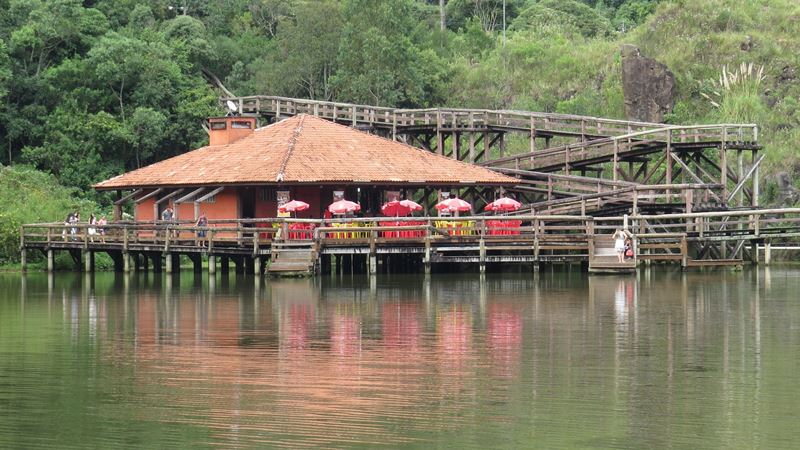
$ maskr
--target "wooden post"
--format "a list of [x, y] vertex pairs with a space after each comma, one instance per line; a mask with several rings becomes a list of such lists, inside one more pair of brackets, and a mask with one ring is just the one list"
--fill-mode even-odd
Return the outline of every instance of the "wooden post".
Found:
[[769, 240], [765, 240], [764, 245], [764, 265], [768, 267], [771, 263], [771, 243]]
[[619, 144], [618, 140], [614, 139], [613, 162], [613, 181], [618, 181], [619, 160], [618, 156], [619, 148]]
[[726, 150], [727, 132], [727, 128], [723, 126], [722, 137], [722, 141], [720, 147], [720, 167], [721, 175], [720, 182], [722, 185], [722, 198], [724, 202], [728, 196], [727, 179], [728, 181], [727, 170], [727, 154]]
[[51, 274], [54, 270], [54, 253], [52, 249], [48, 249], [47, 252], [47, 272]]
[[[671, 154], [671, 138], [672, 134], [670, 130], [666, 131], [667, 135], [666, 144], [666, 150], [665, 161], [667, 165], [666, 168], [666, 184], [672, 184], [672, 166], [673, 162]], [[667, 188], [666, 195], [666, 202], [671, 204], [671, 190]], [[654, 170], [656, 169], [654, 166]]]
[[756, 265], [758, 264], [759, 256], [759, 250], [758, 241], [754, 240], [750, 240], [750, 261], [752, 265]]
[[688, 246], [687, 241], [685, 235], [681, 240], [681, 267], [685, 270], [688, 266]]
[[[431, 273], [431, 249], [430, 236], [426, 234], [425, 241], [425, 247], [424, 266], [425, 274], [427, 275]], [[429, 231], [426, 232], [429, 233]]]
[[253, 266], [254, 274], [257, 278], [261, 275], [262, 265], [261, 256], [257, 255], [253, 257]]
[[[753, 189], [751, 203], [753, 207], [758, 207], [759, 203], [759, 166], [756, 167], [752, 176], [753, 178]], [[752, 151], [752, 156], [753, 164], [756, 164], [757, 151]]]
[[168, 253], [164, 253], [165, 259], [165, 271], [168, 275], [173, 273], [173, 262], [171, 253], [167, 252]]
[[84, 253], [84, 269], [86, 273], [91, 273], [94, 269], [94, 252], [89, 250], [86, 250], [82, 253]]
[[[208, 272], [210, 276], [214, 276], [216, 272], [216, 259], [215, 255], [211, 254], [209, 254], [208, 259]], [[237, 264], [237, 268], [238, 270], [238, 266]]]
[[223, 276], [227, 276], [229, 272], [230, 258], [227, 256], [221, 256], [220, 259], [220, 266], [221, 272]]
[[131, 268], [130, 261], [130, 255], [127, 251], [123, 251], [125, 252], [122, 252], [123, 266], [123, 273], [130, 273]]
[[479, 242], [479, 255], [480, 273], [485, 273], [486, 269], [485, 261], [486, 257], [486, 252], [485, 243], [483, 238], [481, 238]]

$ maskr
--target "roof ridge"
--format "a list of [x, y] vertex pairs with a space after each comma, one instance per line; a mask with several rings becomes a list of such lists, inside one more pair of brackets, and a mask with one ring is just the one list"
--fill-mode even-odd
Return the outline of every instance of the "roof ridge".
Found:
[[296, 145], [298, 139], [302, 130], [305, 115], [301, 115], [297, 125], [288, 143], [288, 147], [280, 166], [276, 178], [276, 182], [283, 182], [287, 165], [288, 165], [289, 159]]

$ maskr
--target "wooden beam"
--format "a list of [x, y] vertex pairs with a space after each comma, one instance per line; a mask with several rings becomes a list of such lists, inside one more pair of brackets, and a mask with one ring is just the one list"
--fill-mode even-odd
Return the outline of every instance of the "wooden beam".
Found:
[[171, 198], [179, 194], [185, 190], [184, 188], [181, 188], [174, 191], [155, 201], [155, 205], [158, 205]]
[[188, 194], [174, 201], [175, 204], [178, 204], [183, 203], [192, 198], [204, 190], [208, 188], [205, 187], [201, 187], [192, 191]]
[[134, 199], [134, 203], [138, 204], [148, 199], [157, 195], [163, 191], [165, 189], [161, 188], [157, 188], [149, 193], [135, 200]]
[[[702, 184], [707, 184], [695, 174], [691, 170], [676, 154], [669, 155], [682, 167], [684, 172], [694, 179], [697, 183]], [[722, 201], [722, 199], [714, 193], [712, 191], [711, 193], [718, 201]]]
[[144, 189], [139, 188], [141, 189], [137, 189], [130, 193], [122, 197], [114, 202], [114, 205], [120, 205], [125, 202], [129, 200], [135, 196], [141, 193]]
[[226, 187], [222, 186], [215, 189], [201, 197], [195, 200], [196, 204], [204, 201], [212, 197], [222, 191], [222, 190]]
[[729, 194], [727, 201], [730, 202], [733, 198], [744, 186], [746, 182], [756, 171], [761, 163], [764, 159], [765, 155], [761, 155], [744, 177], [741, 178], [736, 186], [733, 191]]

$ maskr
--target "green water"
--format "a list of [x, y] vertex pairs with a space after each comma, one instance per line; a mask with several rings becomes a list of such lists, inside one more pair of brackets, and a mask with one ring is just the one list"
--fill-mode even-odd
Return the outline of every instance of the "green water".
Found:
[[269, 281], [237, 276], [196, 279], [187, 272], [176, 278], [98, 274], [92, 279], [79, 274], [0, 275], [0, 448], [376, 447], [447, 448], [796, 448], [800, 439], [800, 269], [763, 269], [738, 272], [685, 273], [660, 269], [630, 277], [589, 277], [577, 271], [522, 274], [461, 275], [352, 277]]

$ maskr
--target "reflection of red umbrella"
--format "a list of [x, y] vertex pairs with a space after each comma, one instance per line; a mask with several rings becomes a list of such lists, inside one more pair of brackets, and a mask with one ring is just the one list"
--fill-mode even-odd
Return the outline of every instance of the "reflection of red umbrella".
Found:
[[513, 199], [506, 197], [502, 197], [486, 205], [485, 210], [488, 211], [500, 211], [504, 212], [515, 211], [519, 209], [522, 206], [521, 203]]
[[343, 214], [362, 210], [361, 209], [361, 206], [357, 203], [346, 200], [340, 200], [335, 202], [328, 206], [329, 211], [334, 214]]
[[469, 203], [463, 200], [456, 198], [450, 198], [442, 201], [436, 204], [435, 207], [437, 210], [442, 211], [447, 210], [451, 212], [463, 212], [470, 211], [472, 207]]
[[297, 200], [293, 200], [281, 205], [277, 210], [282, 213], [291, 212], [297, 212], [306, 210], [311, 206], [304, 202]]
[[422, 206], [410, 200], [393, 200], [383, 205], [381, 209], [382, 213], [386, 216], [405, 216], [414, 211], [419, 211], [423, 209]]

